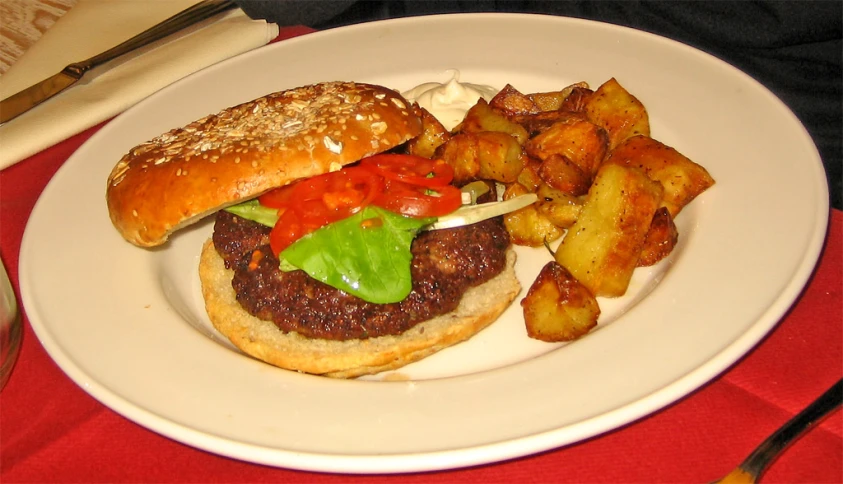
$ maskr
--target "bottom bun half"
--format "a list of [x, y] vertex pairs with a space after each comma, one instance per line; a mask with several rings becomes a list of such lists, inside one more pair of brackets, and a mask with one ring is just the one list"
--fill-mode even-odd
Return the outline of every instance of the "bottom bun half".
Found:
[[511, 248], [507, 253], [507, 266], [498, 276], [481, 285], [468, 290], [454, 311], [418, 324], [399, 335], [340, 341], [307, 338], [295, 332], [283, 333], [274, 323], [256, 318], [244, 310], [237, 301], [232, 284], [233, 271], [226, 269], [211, 240], [207, 240], [202, 250], [199, 273], [207, 312], [215, 328], [245, 353], [272, 365], [291, 370], [337, 378], [351, 378], [396, 369], [429, 356], [438, 351], [468, 339], [496, 320], [512, 302], [521, 288], [514, 271], [515, 253]]

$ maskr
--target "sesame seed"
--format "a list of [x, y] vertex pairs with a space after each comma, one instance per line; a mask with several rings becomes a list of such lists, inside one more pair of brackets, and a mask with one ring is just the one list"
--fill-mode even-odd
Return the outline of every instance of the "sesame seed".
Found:
[[324, 136], [323, 139], [323, 143], [327, 149], [333, 153], [338, 154], [342, 152], [343, 147], [343, 143], [335, 141], [328, 136]]
[[384, 122], [381, 121], [373, 123], [371, 125], [372, 132], [376, 135], [380, 135], [383, 134], [387, 131], [388, 125]]

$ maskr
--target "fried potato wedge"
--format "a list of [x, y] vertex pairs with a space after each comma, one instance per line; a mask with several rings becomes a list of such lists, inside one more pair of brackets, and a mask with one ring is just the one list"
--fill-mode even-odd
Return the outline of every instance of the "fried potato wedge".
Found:
[[633, 167], [643, 170], [646, 175], [662, 184], [664, 188], [664, 195], [663, 204], [674, 218], [689, 202], [716, 183], [706, 169], [683, 155], [673, 148], [647, 136], [635, 136], [626, 140], [610, 153], [605, 163]]
[[532, 99], [515, 88], [512, 85], [508, 84], [503, 88], [490, 100], [489, 104], [492, 108], [504, 111], [509, 114], [521, 114], [538, 113], [542, 110]]
[[609, 148], [612, 149], [631, 136], [640, 135], [650, 136], [650, 128], [648, 114], [643, 104], [616, 81], [613, 77], [600, 86], [589, 98], [585, 106], [585, 111], [590, 121], [606, 130], [609, 137]]
[[508, 117], [492, 108], [484, 99], [480, 98], [477, 103], [468, 110], [464, 119], [457, 128], [456, 131], [473, 133], [490, 131], [507, 133], [515, 138], [521, 146], [523, 145], [529, 137], [527, 130], [521, 125], [515, 122], [511, 121]]
[[654, 182], [639, 170], [619, 165], [606, 165], [600, 169], [589, 191], [576, 223], [570, 228], [555, 254], [556, 261], [571, 272], [594, 296], [621, 297], [626, 291], [635, 268], [654, 215], [661, 203], [663, 188], [658, 182]]
[[587, 333], [596, 326], [600, 313], [598, 304], [594, 296], [563, 267], [552, 260], [544, 266], [521, 302], [528, 337], [547, 342], [560, 342], [574, 340]]
[[541, 164], [538, 173], [541, 180], [548, 185], [560, 191], [575, 196], [582, 195], [588, 192], [591, 180], [590, 174], [587, 175], [581, 168], [571, 161], [568, 157], [561, 154], [553, 154], [545, 159]]
[[572, 93], [576, 89], [584, 89], [588, 90], [589, 85], [585, 82], [580, 82], [568, 86], [559, 91], [535, 93], [526, 95], [538, 108], [542, 112], [558, 111], [562, 108], [566, 100]]
[[428, 111], [414, 103], [413, 108], [414, 113], [422, 119], [422, 134], [410, 140], [406, 144], [407, 153], [426, 158], [432, 158], [436, 149], [447, 141], [451, 137], [451, 133], [443, 126], [441, 122]]
[[589, 121], [584, 113], [580, 113], [558, 110], [560, 111], [552, 111], [536, 113], [516, 115], [512, 115], [510, 119], [524, 127], [531, 138], [542, 133], [550, 128], [555, 124], [561, 122], [571, 123], [579, 121]]
[[[513, 244], [534, 247], [538, 247], [558, 239], [564, 234], [564, 230], [554, 224], [545, 216], [539, 212], [535, 203], [504, 215], [504, 223]], [[502, 198], [506, 200], [531, 192], [518, 183], [512, 183], [505, 188]]]
[[609, 140], [606, 131], [593, 123], [575, 116], [571, 116], [562, 121], [555, 123], [547, 129], [529, 140], [525, 145], [525, 151], [531, 156], [544, 160], [553, 155], [563, 155], [573, 162], [586, 175], [589, 182], [608, 152]]
[[678, 230], [668, 209], [662, 206], [655, 213], [649, 229], [646, 235], [639, 259], [637, 264], [640, 268], [654, 265], [666, 257], [672, 252], [678, 241]]
[[513, 137], [506, 133], [491, 131], [461, 133], [453, 136], [436, 150], [434, 157], [442, 159], [454, 167], [454, 184], [464, 184], [478, 179], [487, 180], [493, 180], [505, 183], [515, 182], [524, 167], [525, 157], [521, 146]]
[[533, 193], [538, 189], [540, 185], [544, 183], [538, 173], [542, 164], [541, 160], [529, 156], [525, 154], [524, 159], [524, 165], [516, 180], [520, 184], [526, 188], [528, 192]]
[[557, 227], [565, 229], [571, 227], [576, 221], [582, 210], [584, 197], [577, 197], [554, 188], [546, 184], [540, 184], [536, 192], [539, 200], [534, 204], [539, 214], [545, 217], [553, 224]]
[[574, 112], [584, 112], [587, 104], [589, 100], [594, 93], [594, 91], [587, 87], [574, 87], [574, 88], [562, 103], [559, 109], [563, 111]]

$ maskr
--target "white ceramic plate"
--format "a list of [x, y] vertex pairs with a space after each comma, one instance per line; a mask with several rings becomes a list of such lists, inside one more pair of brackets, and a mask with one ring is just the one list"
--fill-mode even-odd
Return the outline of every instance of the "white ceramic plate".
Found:
[[[777, 322], [800, 292], [817, 260], [827, 222], [827, 191], [822, 165], [809, 136], [791, 112], [767, 90], [731, 66], [691, 48], [652, 35], [608, 25], [548, 16], [474, 14], [384, 21], [308, 35], [256, 50], [207, 69], [155, 94], [105, 126], [69, 159], [42, 194], [27, 227], [20, 259], [23, 303], [38, 337], [57, 364], [87, 392], [127, 418], [183, 443], [239, 459], [289, 468], [356, 473], [383, 473], [454, 468], [526, 455], [592, 437], [662, 408], [709, 380], [750, 350]], [[400, 370], [397, 381], [337, 381], [280, 370], [243, 356], [213, 330], [204, 313], [196, 270], [200, 245], [210, 232], [209, 222], [183, 232], [160, 250], [142, 250], [122, 241], [109, 222], [103, 195], [108, 172], [125, 151], [161, 132], [217, 110], [277, 90], [331, 79], [381, 83], [402, 91], [424, 81], [445, 81], [448, 68], [460, 69], [464, 81], [501, 87], [509, 82], [524, 92], [555, 90], [582, 79], [596, 86], [614, 76], [649, 109], [653, 136], [707, 167], [718, 183], [679, 215], [680, 243], [668, 261], [636, 275], [630, 296], [604, 302], [600, 328], [572, 345], [552, 345], [527, 339], [517, 302], [498, 322], [470, 341]], [[519, 276], [527, 287], [548, 257], [543, 250], [520, 250]]]

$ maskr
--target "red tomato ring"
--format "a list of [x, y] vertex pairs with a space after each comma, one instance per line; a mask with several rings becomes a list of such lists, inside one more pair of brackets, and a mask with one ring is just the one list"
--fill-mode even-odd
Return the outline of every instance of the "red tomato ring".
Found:
[[276, 256], [294, 242], [304, 235], [303, 229], [295, 210], [285, 210], [270, 232], [269, 239], [271, 249]]
[[[382, 192], [384, 183], [383, 178], [367, 170], [354, 167], [317, 176], [269, 192], [259, 201], [263, 204], [266, 198], [270, 208], [285, 208], [270, 234], [270, 245], [276, 255], [298, 239], [330, 223], [344, 219], [368, 205]], [[337, 202], [328, 204], [329, 199]]]
[[[385, 190], [373, 203], [383, 208], [406, 216], [417, 217], [434, 217], [441, 216], [451, 213], [462, 205], [462, 199], [460, 189], [449, 185], [432, 189], [398, 182], [390, 181]], [[429, 190], [436, 191], [435, 195], [425, 193]]]
[[273, 189], [259, 196], [258, 200], [261, 205], [271, 208], [284, 208], [289, 207], [292, 197], [295, 185], [288, 185]]
[[426, 187], [437, 187], [449, 185], [453, 179], [454, 171], [450, 165], [442, 160], [433, 160], [413, 155], [391, 154], [380, 154], [362, 159], [359, 166], [369, 169], [385, 178]]

